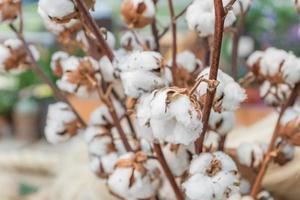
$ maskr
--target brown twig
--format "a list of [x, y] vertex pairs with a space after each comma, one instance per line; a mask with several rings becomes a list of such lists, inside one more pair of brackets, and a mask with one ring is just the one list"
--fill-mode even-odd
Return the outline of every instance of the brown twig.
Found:
[[167, 163], [162, 151], [160, 144], [154, 142], [153, 144], [153, 148], [156, 154], [157, 158], [160, 163], [167, 178], [170, 183], [173, 190], [177, 198], [177, 200], [184, 200], [184, 196], [181, 190], [178, 186], [174, 177]]
[[[218, 73], [219, 65], [221, 50], [223, 35], [224, 28], [225, 12], [222, 1], [220, 0], [214, 0], [215, 14], [215, 27], [214, 40], [212, 57], [212, 61], [210, 69], [209, 79], [212, 80], [216, 80], [217, 78]], [[208, 122], [215, 95], [216, 89], [210, 89], [208, 88], [204, 107], [203, 112], [203, 116], [202, 120], [203, 124], [203, 129], [200, 136], [195, 143], [195, 151], [198, 153], [202, 152], [203, 143], [208, 127]]]
[[225, 5], [224, 9], [225, 15], [225, 17], [230, 10], [231, 10], [233, 5], [237, 0], [231, 0], [227, 5]]
[[100, 45], [102, 50], [106, 56], [111, 60], [109, 61], [113, 61], [114, 57], [114, 55], [112, 51], [99, 30], [99, 28], [87, 9], [85, 4], [80, 0], [73, 0], [76, 5], [82, 19], [83, 24], [86, 24], [95, 36]]
[[176, 79], [177, 65], [176, 61], [177, 55], [177, 32], [175, 14], [174, 9], [173, 2], [172, 0], [168, 0], [169, 13], [170, 13], [171, 20], [172, 38], [172, 73], [173, 77], [174, 85], [176, 85]]
[[238, 72], [237, 68], [238, 54], [239, 42], [241, 34], [242, 33], [245, 21], [245, 19], [247, 12], [245, 11], [244, 10], [243, 6], [241, 2], [239, 2], [241, 11], [241, 13], [239, 21], [235, 29], [237, 31], [233, 31], [232, 47], [232, 58], [231, 56], [232, 62], [232, 75], [235, 81], [236, 79], [237, 81]]
[[283, 104], [280, 110], [279, 116], [277, 120], [275, 129], [272, 136], [269, 146], [264, 159], [262, 163], [257, 176], [252, 187], [251, 194], [251, 196], [255, 198], [258, 193], [260, 190], [262, 181], [267, 169], [269, 164], [272, 159], [272, 153], [274, 150], [276, 141], [279, 135], [280, 122], [284, 113], [289, 106], [293, 105], [299, 93], [300, 89], [300, 83], [298, 83], [294, 88], [290, 96], [286, 101], [284, 105]]
[[154, 19], [151, 25], [151, 29], [152, 33], [156, 46], [156, 48], [154, 50], [158, 52], [160, 51], [160, 44], [159, 40], [160, 40], [156, 22], [156, 19]]
[[77, 117], [83, 127], [86, 127], [86, 125], [85, 121], [84, 121], [76, 110], [65, 96], [49, 78], [39, 66], [32, 53], [29, 48], [27, 43], [24, 38], [23, 34], [19, 31], [11, 24], [10, 23], [10, 27], [20, 40], [21, 41], [24, 48], [31, 61], [31, 65], [30, 66], [31, 70], [41, 78], [43, 82], [45, 82], [52, 90], [55, 98], [68, 104]]
[[[184, 15], [187, 9], [190, 5], [192, 3], [189, 3], [181, 12], [174, 17], [174, 21], [175, 19], [177, 21], [180, 17]], [[159, 34], [158, 38], [160, 39], [169, 31], [170, 27], [171, 26], [168, 26], [164, 28], [161, 34]]]

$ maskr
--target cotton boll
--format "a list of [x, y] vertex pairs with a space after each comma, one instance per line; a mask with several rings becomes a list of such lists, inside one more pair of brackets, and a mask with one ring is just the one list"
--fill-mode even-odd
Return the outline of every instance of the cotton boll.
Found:
[[285, 141], [281, 138], [278, 138], [275, 144], [278, 150], [276, 157], [274, 158], [274, 162], [278, 163], [280, 165], [284, 165], [293, 159], [295, 154], [295, 146], [292, 145]]
[[266, 104], [274, 106], [278, 106], [282, 104], [284, 102], [291, 92], [291, 91], [290, 87], [286, 84], [279, 84], [273, 85], [268, 81], [264, 81], [262, 85], [260, 86], [259, 91], [260, 95], [264, 100]]
[[233, 128], [235, 124], [235, 116], [234, 112], [226, 111], [219, 113], [212, 110], [209, 119], [209, 127], [218, 133], [223, 136], [229, 133]]
[[91, 170], [100, 177], [103, 178], [107, 178], [107, 176], [113, 172], [114, 168], [115, 165], [118, 159], [118, 155], [115, 153], [110, 153], [100, 157], [93, 155], [90, 156], [90, 160], [89, 165]]
[[11, 23], [19, 17], [19, 11], [21, 6], [21, 1], [19, 0], [7, 0], [5, 1], [1, 1], [0, 4], [0, 23], [7, 24]]
[[[264, 52], [262, 51], [256, 51], [254, 52], [248, 57], [247, 62], [246, 61], [248, 67], [253, 71], [255, 71], [258, 69], [254, 69], [256, 64], [261, 60], [264, 55]], [[260, 73], [261, 72], [258, 72], [254, 74]]]
[[56, 143], [63, 142], [67, 140], [76, 134], [78, 130], [77, 119], [76, 115], [73, 112], [68, 105], [62, 102], [58, 102], [49, 106], [48, 111], [46, 124], [45, 131], [45, 135], [47, 139], [50, 143]]
[[63, 74], [63, 66], [62, 61], [67, 59], [69, 58], [69, 54], [65, 52], [61, 51], [57, 51], [59, 52], [55, 52], [52, 56], [50, 66], [53, 72], [56, 76], [61, 77]]
[[119, 68], [121, 71], [121, 78], [123, 85], [125, 93], [129, 96], [133, 98], [137, 98], [143, 94], [149, 92], [153, 91], [155, 89], [163, 87], [168, 84], [167, 80], [168, 81], [164, 71], [161, 67], [162, 65], [162, 57], [159, 53], [155, 52], [146, 51], [144, 52], [133, 52], [120, 64]]
[[101, 74], [103, 75], [103, 79], [107, 82], [113, 82], [117, 77], [118, 76], [115, 67], [112, 62], [111, 62], [107, 56], [103, 56], [100, 60], [99, 62], [99, 66], [101, 70]]
[[264, 53], [264, 55], [260, 62], [261, 68], [261, 73], [266, 76], [273, 76], [277, 73], [279, 72], [279, 68], [282, 63], [284, 62], [288, 55], [288, 53], [283, 50], [278, 49], [271, 47], [272, 48], [268, 48]]
[[74, 3], [70, 0], [39, 0], [38, 7], [42, 10], [47, 14], [50, 19], [55, 19], [63, 21], [66, 20], [67, 20], [68, 23], [69, 16], [75, 12], [75, 7]]
[[[176, 198], [173, 188], [171, 186], [169, 181], [166, 178], [162, 180], [162, 183], [160, 187], [159, 186], [159, 191], [158, 195], [160, 200], [172, 200], [176, 199]], [[177, 178], [176, 180], [178, 180]]]
[[5, 72], [7, 67], [6, 66], [5, 62], [10, 58], [11, 54], [9, 50], [6, 46], [2, 45], [0, 45], [0, 68], [1, 72]]
[[245, 195], [250, 193], [251, 189], [251, 185], [249, 181], [245, 179], [242, 178], [240, 181], [240, 191], [242, 195]]
[[120, 41], [121, 47], [127, 50], [128, 51], [142, 51], [143, 49], [143, 48], [139, 43], [137, 40], [137, 39], [134, 35], [132, 31], [127, 31], [121, 36]]
[[215, 132], [211, 131], [209, 131], [205, 136], [205, 137], [204, 141], [203, 146], [205, 150], [205, 152], [214, 152], [218, 150], [220, 141], [220, 135]]
[[295, 57], [293, 54], [290, 54], [283, 64], [282, 67], [283, 77], [285, 82], [292, 85], [295, 84], [300, 81], [300, 59]]
[[[197, 58], [192, 52], [188, 51], [182, 51], [184, 52], [180, 52], [177, 56], [176, 62], [178, 66], [183, 68], [187, 70], [190, 73], [194, 72], [197, 68], [202, 66], [202, 62], [198, 59]], [[171, 61], [171, 59], [169, 62], [170, 65]]]
[[189, 165], [189, 155], [186, 149], [181, 145], [175, 145], [169, 144], [163, 147], [163, 153], [170, 168], [174, 176], [178, 176], [176, 177], [183, 175], [186, 170], [188, 169]]
[[57, 82], [58, 87], [62, 90], [76, 95], [81, 97], [85, 97], [90, 95], [95, 92], [96, 88], [95, 84], [100, 83], [102, 77], [101, 77], [99, 64], [97, 61], [90, 57], [77, 58], [72, 56], [62, 62], [62, 67], [64, 72], [63, 75]]
[[135, 154], [131, 153], [128, 153], [120, 157], [117, 163], [114, 171], [109, 177], [108, 182], [108, 186], [112, 193], [118, 196], [123, 198], [136, 200], [141, 199], [145, 199], [150, 198], [156, 195], [158, 188], [158, 184], [156, 184], [156, 179], [154, 177], [150, 177], [151, 172], [147, 167], [147, 157], [140, 152]]
[[251, 167], [258, 168], [263, 160], [264, 158], [265, 149], [263, 148], [261, 144], [257, 143], [242, 143], [237, 149], [237, 153], [240, 163], [249, 167]]
[[[239, 188], [237, 186], [238, 177], [236, 172], [237, 168], [235, 164], [231, 158], [222, 152], [216, 152], [214, 153], [203, 153], [193, 159], [191, 163], [189, 173], [189, 178], [181, 185], [184, 189], [186, 195], [189, 199], [198, 200], [198, 199], [213, 200], [217, 199], [220, 200], [224, 199], [239, 192]], [[200, 185], [204, 186], [199, 188], [199, 184]]]
[[233, 82], [228, 83], [224, 88], [224, 97], [222, 102], [222, 106], [224, 110], [235, 110], [239, 107], [240, 103], [244, 101], [247, 97], [245, 91], [245, 89], [241, 88], [241, 87], [238, 83], [231, 81]]
[[[237, 15], [242, 14], [241, 11], [246, 12], [250, 7], [252, 3], [252, 0], [239, 0], [234, 3], [232, 9], [233, 7], [233, 12]], [[226, 1], [229, 2], [228, 0]]]
[[151, 0], [124, 0], [122, 3], [121, 8], [121, 12], [123, 19], [125, 22], [129, 27], [138, 28], [142, 28], [149, 24], [153, 21], [155, 14], [156, 10], [154, 2]]
[[[187, 22], [190, 29], [193, 30], [197, 31], [201, 37], [205, 37], [214, 34], [215, 14], [214, 4], [212, 1], [208, 0], [196, 0], [187, 8], [186, 17]], [[232, 25], [236, 19], [236, 18], [235, 14], [231, 11], [229, 11], [226, 16], [224, 23], [224, 27], [228, 27]]]
[[274, 199], [269, 192], [264, 190], [265, 191], [261, 191], [261, 192], [257, 194], [257, 199], [260, 200], [274, 200]]
[[[218, 70], [218, 74], [217, 79], [219, 83], [216, 89], [216, 92], [214, 100], [215, 104], [213, 105], [215, 110], [219, 112], [222, 111], [233, 111], [237, 109], [239, 107], [240, 103], [244, 101], [246, 97], [245, 90], [240, 86], [228, 75], [220, 70]], [[200, 101], [203, 101], [203, 96], [204, 98], [207, 92], [208, 86], [207, 82], [202, 81], [199, 85], [196, 90], [196, 93]], [[210, 68], [206, 68], [199, 74], [198, 79], [204, 79], [208, 80], [209, 76]]]

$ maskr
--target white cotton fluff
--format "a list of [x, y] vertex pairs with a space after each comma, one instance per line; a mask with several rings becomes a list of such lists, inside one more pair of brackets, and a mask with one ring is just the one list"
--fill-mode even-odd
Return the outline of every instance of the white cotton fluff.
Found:
[[[279, 144], [279, 154], [283, 154], [281, 155], [283, 156], [285, 160], [289, 161], [293, 159], [295, 155], [295, 146], [286, 142], [283, 142], [282, 141], [279, 137], [277, 141], [276, 140], [276, 144], [277, 146], [279, 142], [281, 142], [283, 143]], [[300, 119], [299, 122], [300, 124]]]
[[[202, 67], [203, 65], [201, 61], [195, 55], [195, 54], [190, 51], [187, 50], [179, 53], [178, 54], [176, 60], [177, 65], [180, 67], [181, 67], [188, 71], [187, 72], [191, 73], [195, 71], [198, 67]], [[172, 61], [170, 60], [169, 59], [168, 64], [171, 66]]]
[[167, 99], [168, 89], [158, 91], [154, 91], [155, 97], [150, 103], [151, 111], [151, 115], [149, 120], [151, 129], [152, 129], [154, 137], [161, 140], [176, 144], [181, 144], [188, 145], [193, 142], [198, 138], [203, 126], [201, 119], [198, 112], [190, 100], [188, 96], [179, 94], [169, 100]]
[[254, 49], [255, 43], [253, 38], [248, 36], [242, 36], [239, 40], [238, 49], [238, 53], [239, 57], [244, 57], [244, 58], [248, 56], [250, 54], [251, 54]]
[[117, 73], [115, 65], [111, 62], [107, 56], [103, 56], [99, 61], [99, 65], [103, 79], [107, 82], [112, 82], [117, 79], [118, 75], [118, 71]]
[[241, 178], [240, 183], [240, 193], [243, 195], [249, 194], [251, 190], [251, 185], [249, 181], [243, 178]]
[[280, 105], [284, 102], [291, 92], [291, 91], [290, 87], [286, 84], [279, 84], [273, 85], [268, 81], [267, 80], [263, 82], [264, 83], [260, 86], [259, 91], [260, 95], [263, 99], [265, 103], [269, 105], [276, 106]]
[[282, 69], [283, 77], [286, 83], [294, 85], [293, 84], [300, 82], [300, 59], [298, 58], [294, 55], [290, 53], [287, 58], [286, 57], [284, 64], [283, 62]]
[[[219, 69], [217, 79], [219, 82], [219, 84], [216, 90], [215, 99], [216, 103], [221, 106], [221, 110], [226, 111], [232, 111], [236, 110], [239, 106], [246, 98], [247, 97], [244, 89], [237, 83], [228, 75]], [[206, 82], [201, 82], [197, 88], [196, 90], [196, 94], [200, 97], [206, 94], [208, 85]], [[203, 78], [208, 79], [209, 77], [210, 68], [206, 68], [199, 74], [198, 78]]]
[[268, 191], [265, 190], [261, 191], [261, 192], [257, 194], [256, 198], [260, 200], [274, 200], [274, 199]]
[[[100, 70], [99, 63], [91, 57], [75, 58], [77, 57], [72, 56], [67, 59], [64, 60], [60, 63], [62, 63], [63, 71], [64, 71], [63, 75], [56, 83], [59, 88], [60, 89], [66, 92], [74, 94], [80, 97], [85, 97], [89, 95], [94, 92], [95, 88], [90, 88], [81, 81], [83, 80], [73, 80], [73, 82], [70, 81], [70, 79], [69, 74], [74, 73], [80, 75], [81, 78], [87, 79], [87, 78], [86, 76], [85, 78], [83, 73], [88, 73], [84, 70], [85, 65], [81, 66], [82, 62], [91, 64], [91, 69], [93, 74], [87, 74], [94, 78], [96, 82], [101, 82], [101, 75], [99, 72]], [[92, 91], [88, 90], [92, 89]], [[81, 69], [81, 71], [78, 70]]]
[[216, 112], [213, 110], [211, 110], [211, 113], [209, 119], [209, 127], [218, 133], [223, 136], [227, 134], [234, 128], [235, 122], [235, 116], [234, 112], [228, 111], [223, 111], [220, 113]]
[[142, 51], [143, 49], [143, 48], [139, 42], [138, 42], [136, 37], [134, 35], [132, 31], [127, 31], [121, 36], [120, 41], [121, 47], [127, 50], [131, 51], [133, 50], [138, 51]]
[[205, 147], [206, 152], [213, 152], [217, 151], [219, 147], [220, 139], [221, 139], [219, 134], [213, 131], [209, 131], [205, 136], [205, 138], [203, 144], [204, 149]]
[[288, 56], [288, 54], [286, 51], [278, 49], [271, 47], [272, 48], [268, 48], [264, 53], [264, 55], [262, 58], [260, 62], [261, 69], [261, 73], [266, 76], [269, 75], [269, 76], [273, 76], [277, 73], [279, 72], [280, 65], [285, 61]]
[[[1, 52], [0, 61], [0, 71], [6, 73], [18, 74], [23, 72], [27, 69], [29, 60], [28, 55], [24, 60], [20, 60], [16, 61], [19, 63], [13, 63], [15, 64], [19, 64], [15, 66], [10, 66], [10, 69], [7, 69], [5, 63], [8, 60], [13, 56], [14, 56], [15, 52], [25, 51], [21, 40], [17, 39], [8, 39], [3, 42], [3, 44], [0, 44], [0, 54]], [[38, 60], [40, 55], [39, 56], [39, 52], [37, 49], [34, 45], [29, 45], [29, 49], [35, 60]]]
[[88, 126], [84, 132], [85, 139], [88, 146], [88, 149], [89, 153], [95, 155], [99, 156], [103, 156], [107, 154], [110, 150], [109, 148], [112, 147], [113, 143], [113, 139], [109, 132], [104, 128], [100, 127], [92, 126]]
[[56, 18], [61, 19], [70, 14], [74, 12], [75, 12], [75, 7], [74, 3], [70, 0], [39, 0], [38, 7], [42, 10], [47, 14], [49, 18]]
[[48, 106], [47, 120], [46, 121], [45, 134], [47, 141], [54, 144], [67, 141], [72, 135], [71, 136], [68, 132], [64, 132], [66, 131], [66, 125], [73, 122], [77, 120], [77, 119], [76, 115], [75, 115], [67, 104], [62, 102], [59, 102]]
[[103, 174], [108, 175], [112, 173], [114, 169], [114, 167], [118, 159], [118, 154], [113, 152], [108, 154], [107, 154], [100, 157], [100, 156], [91, 155], [90, 158], [89, 165], [91, 170], [96, 174], [103, 175]]
[[248, 58], [246, 62], [247, 65], [251, 70], [255, 64], [264, 56], [264, 52], [262, 51], [254, 51]]
[[57, 23], [49, 18], [49, 17], [46, 12], [39, 7], [38, 8], [38, 12], [42, 19], [46, 28], [50, 31], [55, 34], [58, 34], [80, 23], [80, 21], [76, 19], [72, 19], [68, 22], [64, 23]]
[[249, 167], [253, 167], [255, 168], [259, 167], [264, 158], [265, 151], [266, 149], [259, 143], [255, 142], [249, 143], [251, 142], [244, 142], [246, 143], [242, 143], [237, 149], [237, 156], [241, 164]]
[[[50, 66], [52, 70], [54, 73], [61, 70], [62, 73], [63, 67], [62, 65], [63, 61], [69, 58], [69, 54], [65, 52], [61, 51], [59, 51], [55, 52], [52, 56]], [[58, 69], [58, 67], [62, 67], [61, 69]], [[61, 66], [57, 66], [58, 63]]]
[[[249, 9], [251, 5], [253, 0], [239, 0], [235, 3], [234, 3], [232, 8], [234, 13], [237, 15], [241, 14], [242, 9], [244, 13], [245, 11], [246, 13], [247, 9]], [[226, 6], [230, 1], [231, 0], [226, 0], [225, 3]]]
[[299, 121], [300, 124], [300, 113], [300, 112], [293, 107], [288, 107], [290, 108], [287, 108], [283, 115], [281, 119], [280, 124], [284, 126], [285, 125], [286, 125], [290, 122], [294, 120], [295, 120]]
[[[165, 77], [165, 73], [161, 70], [162, 62], [162, 56], [156, 52], [146, 51], [144, 52], [135, 52], [131, 53], [123, 63], [120, 62], [121, 78], [126, 96], [127, 95], [131, 97], [136, 98], [145, 93], [153, 91], [153, 90], [167, 85], [167, 78]], [[159, 72], [156, 71], [159, 70]]]
[[169, 144], [163, 147], [163, 153], [168, 164], [174, 176], [178, 177], [179, 176], [183, 175], [186, 170], [188, 169], [190, 161], [189, 160], [189, 155], [186, 149], [183, 145], [175, 145]]
[[[215, 20], [215, 15], [214, 2], [210, 0], [195, 0], [187, 9], [186, 14], [186, 18], [188, 25], [189, 28], [198, 32], [199, 36], [204, 37], [211, 35], [214, 33]], [[235, 21], [236, 17], [233, 11], [231, 9], [226, 16], [224, 26], [227, 27], [231, 26]]]
[[[233, 160], [228, 156], [222, 152], [216, 152], [214, 153], [203, 153], [192, 160], [190, 167], [189, 173], [189, 177], [182, 185], [186, 195], [190, 200], [197, 200], [201, 199], [210, 200], [222, 200], [239, 192], [239, 187], [235, 185], [238, 183], [237, 168]], [[201, 185], [201, 187], [198, 186]]]
[[[90, 125], [99, 126], [105, 126], [113, 124], [113, 120], [112, 119], [109, 111], [107, 106], [105, 105], [101, 105], [95, 109], [90, 115], [90, 119], [89, 123]], [[118, 116], [119, 117], [120, 117], [125, 114], [125, 112], [121, 105], [118, 101], [113, 100], [113, 105], [115, 109]]]
[[[171, 186], [169, 181], [165, 178], [163, 178], [161, 185], [159, 188], [158, 196], [160, 200], [172, 200], [176, 199], [176, 198], [173, 188]], [[178, 179], [175, 179], [178, 185], [180, 184], [180, 178], [176, 178]]]
[[[142, 174], [137, 168], [133, 170], [133, 166], [123, 167], [118, 167], [118, 163], [113, 173], [109, 177], [107, 183], [110, 190], [116, 195], [122, 198], [132, 200], [145, 199], [153, 197], [156, 193], [158, 189], [158, 185], [156, 181], [151, 180], [150, 175], [151, 172], [148, 171], [146, 162], [141, 166], [146, 168], [146, 174]], [[132, 159], [133, 155], [132, 153], [127, 153], [119, 158], [118, 162], [125, 160]], [[129, 184], [132, 179], [133, 181], [132, 185]]]

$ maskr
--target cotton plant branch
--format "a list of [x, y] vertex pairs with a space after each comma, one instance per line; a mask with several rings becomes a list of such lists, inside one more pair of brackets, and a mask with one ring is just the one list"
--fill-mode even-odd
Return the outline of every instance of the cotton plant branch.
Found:
[[175, 14], [174, 9], [173, 2], [172, 0], [168, 0], [168, 4], [169, 10], [171, 21], [172, 39], [172, 73], [173, 77], [174, 85], [176, 85], [176, 82], [177, 66], [176, 60], [177, 56], [177, 29], [176, 20], [174, 20]]
[[297, 83], [295, 87], [293, 89], [289, 97], [286, 101], [282, 106], [280, 110], [279, 116], [277, 120], [276, 124], [272, 137], [263, 161], [260, 168], [257, 176], [252, 187], [251, 194], [251, 196], [255, 198], [258, 193], [260, 192], [261, 186], [262, 181], [267, 170], [269, 164], [272, 160], [273, 158], [276, 154], [276, 150], [275, 143], [279, 136], [280, 122], [284, 114], [288, 107], [293, 105], [298, 96], [300, 92], [300, 83]]
[[177, 200], [184, 200], [184, 196], [181, 190], [177, 184], [175, 178], [172, 173], [167, 163], [161, 148], [160, 144], [154, 142], [153, 145], [154, 152], [156, 153], [157, 158], [160, 163], [167, 178], [176, 196]]
[[[191, 3], [188, 4], [188, 5], [184, 7], [184, 9], [173, 18], [173, 21], [176, 21], [180, 18], [185, 14], [187, 9]], [[169, 31], [170, 27], [171, 26], [168, 26], [164, 28], [161, 34], [159, 34], [159, 39], [161, 38]]]
[[[214, 0], [215, 14], [215, 28], [214, 39], [212, 56], [210, 70], [209, 79], [212, 80], [217, 80], [221, 50], [223, 36], [224, 26], [224, 22], [226, 14], [223, 6], [223, 2], [220, 0]], [[208, 129], [208, 122], [211, 111], [213, 104], [216, 88], [210, 88], [208, 87], [206, 98], [203, 110], [202, 123], [203, 121], [203, 129], [200, 135], [200, 136], [195, 143], [195, 150], [198, 154], [202, 152], [202, 149], [205, 136]]]
[[247, 14], [247, 10], [244, 9], [242, 4], [243, 3], [239, 2], [241, 11], [241, 13], [239, 21], [236, 26], [235, 31], [231, 32], [233, 33], [232, 37], [232, 55], [231, 59], [232, 63], [232, 75], [235, 80], [237, 80], [238, 73], [237, 68], [238, 54], [239, 42], [241, 34], [242, 33], [245, 21], [245, 18]]
[[16, 34], [17, 38], [21, 41], [24, 48], [26, 52], [30, 59], [31, 63], [30, 67], [32, 71], [40, 77], [44, 83], [45, 83], [52, 89], [54, 96], [57, 100], [62, 101], [68, 104], [74, 113], [77, 117], [82, 127], [86, 127], [87, 125], [80, 115], [73, 106], [70, 102], [66, 97], [57, 87], [49, 78], [44, 72], [38, 64], [29, 48], [28, 44], [25, 39], [21, 31], [22, 31], [22, 29], [18, 30], [14, 27], [15, 26], [11, 24], [9, 25], [12, 31]]
[[76, 5], [81, 17], [84, 24], [86, 23], [86, 24], [95, 36], [100, 45], [102, 50], [106, 56], [111, 60], [109, 61], [113, 61], [114, 57], [113, 51], [110, 48], [100, 32], [98, 27], [95, 21], [92, 17], [85, 5], [81, 0], [73, 0], [73, 1], [75, 4]]

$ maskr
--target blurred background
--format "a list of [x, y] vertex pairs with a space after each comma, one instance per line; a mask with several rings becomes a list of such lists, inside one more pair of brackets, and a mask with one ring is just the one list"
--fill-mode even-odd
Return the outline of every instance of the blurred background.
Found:
[[[28, 71], [19, 75], [0, 75], [0, 172], [6, 170], [3, 176], [0, 176], [0, 186], [5, 185], [8, 190], [0, 189], [0, 198], [2, 190], [11, 196], [7, 199], [16, 199], [24, 197], [30, 197], [38, 191], [42, 191], [54, 181], [54, 174], [56, 174], [61, 152], [71, 151], [70, 144], [64, 144], [56, 146], [52, 146], [46, 143], [43, 138], [43, 130], [48, 104], [54, 102], [51, 91], [47, 86], [45, 86], [32, 72]], [[242, 76], [246, 73], [245, 60], [254, 49], [260, 49], [272, 46], [292, 51], [299, 56], [300, 52], [299, 18], [291, 0], [253, 0], [253, 4], [246, 19], [245, 26], [240, 44], [238, 76]], [[45, 72], [55, 81], [49, 66], [52, 53], [61, 48], [53, 35], [44, 28], [43, 23], [37, 12], [37, 0], [23, 0], [26, 39], [30, 42], [38, 45], [41, 55], [39, 62]], [[93, 16], [99, 24], [112, 31], [118, 39], [125, 28], [122, 23], [119, 13], [120, 5], [120, 0], [98, 0]], [[270, 109], [264, 107], [259, 99], [255, 87], [248, 89], [249, 99], [242, 110], [238, 111], [238, 125], [249, 126], [271, 113]], [[179, 40], [179, 49], [196, 48], [193, 37], [186, 37], [188, 30], [183, 16], [178, 22]], [[231, 33], [225, 35], [222, 54], [222, 65], [225, 71], [230, 73], [231, 51]], [[87, 120], [88, 114], [98, 103], [88, 99], [81, 100], [72, 97], [72, 101], [81, 112]], [[160, 0], [158, 8], [158, 19], [161, 30], [169, 24], [167, 1]], [[0, 26], [0, 40], [15, 37], [7, 26]], [[177, 14], [191, 1], [183, 0], [174, 0]], [[167, 53], [171, 44], [170, 34], [166, 34], [162, 41], [163, 50]], [[80, 156], [76, 155], [73, 159], [80, 162]], [[80, 151], [78, 145], [74, 152]], [[35, 199], [47, 199], [40, 196]], [[81, 176], [75, 176], [71, 178], [77, 179]]]

